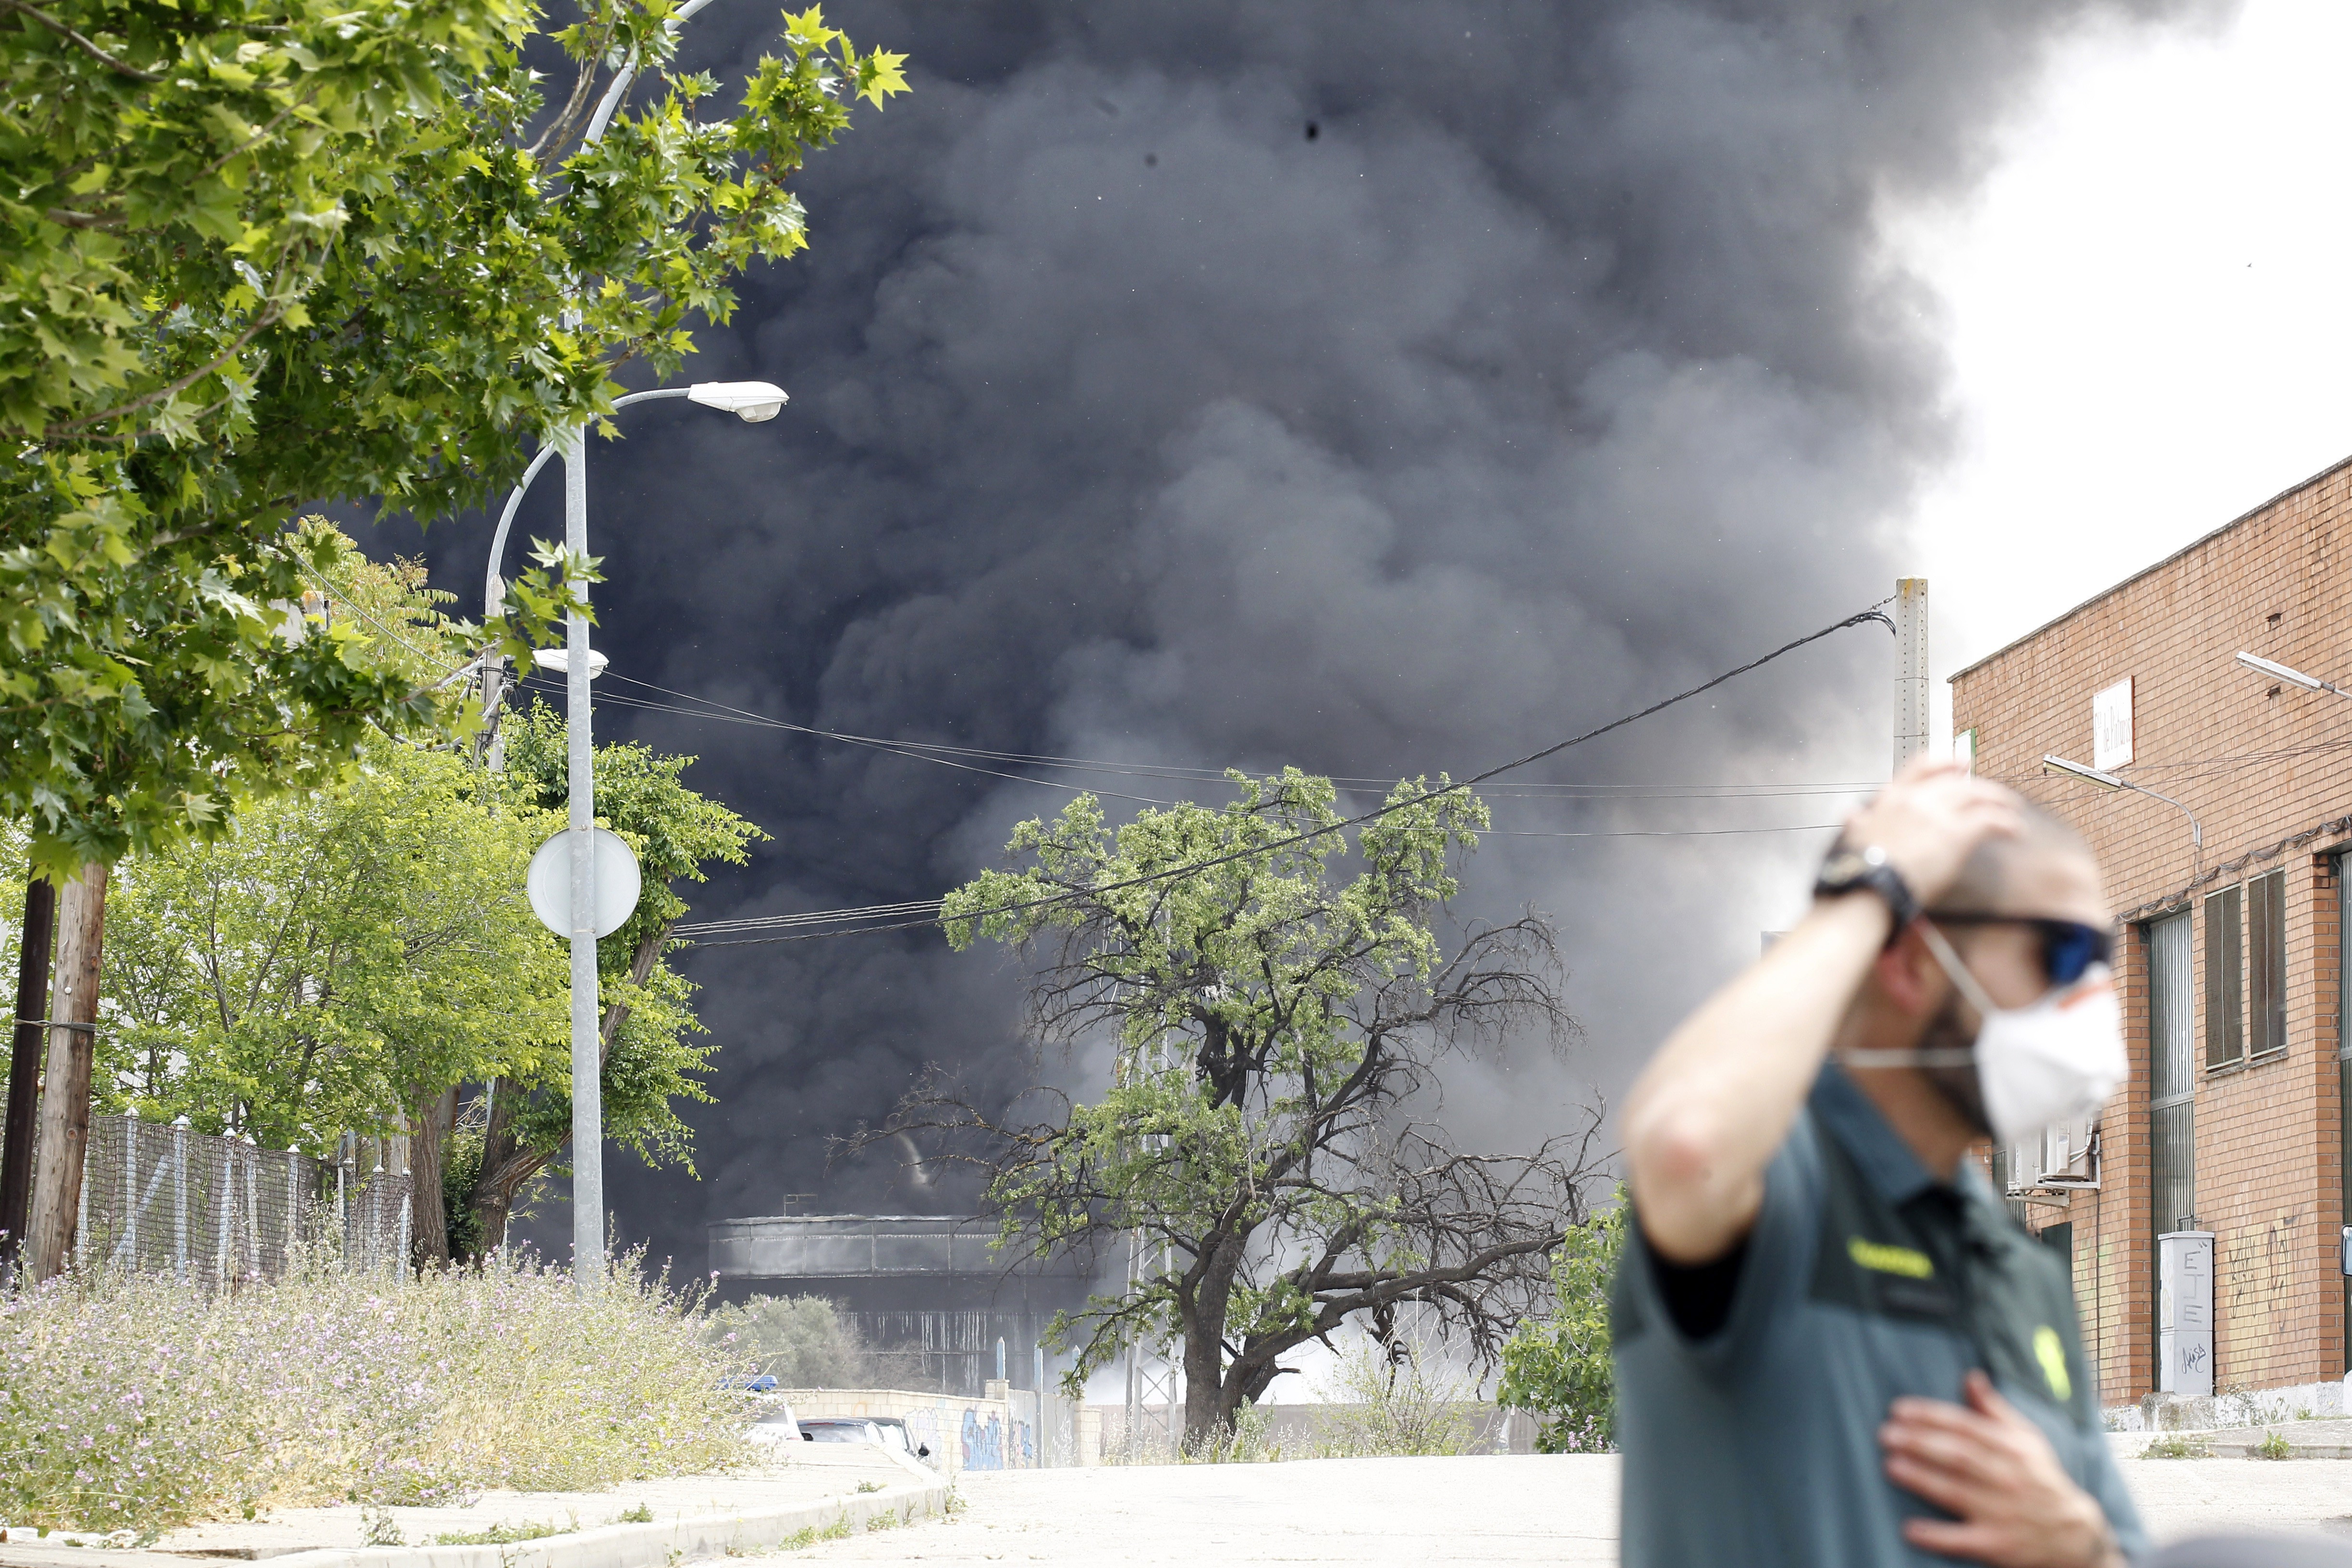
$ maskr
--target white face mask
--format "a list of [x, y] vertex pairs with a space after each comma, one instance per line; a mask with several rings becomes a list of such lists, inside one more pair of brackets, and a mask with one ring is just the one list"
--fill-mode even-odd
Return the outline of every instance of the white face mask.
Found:
[[1975, 1066], [1987, 1117], [1996, 1139], [2006, 1143], [2021, 1141], [2060, 1121], [2089, 1118], [2103, 1106], [2127, 1072], [2119, 1005], [2107, 965], [2095, 964], [2071, 985], [2053, 989], [2025, 1007], [2002, 1008], [1992, 1001], [1939, 931], [1922, 921], [1922, 939], [1982, 1020], [1972, 1049], [1965, 1051], [1853, 1051], [1843, 1058], [1856, 1066]]

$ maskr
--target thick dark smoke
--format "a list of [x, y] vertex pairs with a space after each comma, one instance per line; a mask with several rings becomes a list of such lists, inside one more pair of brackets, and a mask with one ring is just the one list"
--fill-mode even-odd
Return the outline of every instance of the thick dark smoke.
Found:
[[[1885, 253], [1879, 221], [1889, 205], [1965, 194], [2054, 34], [2100, 13], [2154, 22], [2217, 9], [2188, 0], [1917, 5], [1853, 0], [978, 4], [836, 0], [831, 20], [912, 57], [915, 90], [815, 161], [803, 184], [814, 249], [750, 281], [733, 323], [701, 330], [698, 378], [770, 377], [793, 394], [784, 417], [754, 428], [673, 403], [625, 414], [626, 441], [596, 447], [592, 543], [609, 559], [600, 639], [617, 671], [801, 723], [1015, 752], [1365, 775], [1474, 771], [1645, 703], [1885, 596], [1904, 569], [1906, 502], [1947, 451], [1936, 304]], [[789, 1192], [836, 1207], [920, 1202], [888, 1160], [826, 1173], [824, 1139], [885, 1113], [927, 1062], [1003, 1086], [1024, 1079], [1015, 975], [992, 955], [950, 955], [935, 931], [705, 951], [686, 960], [722, 1052], [699, 1127], [701, 1181], [612, 1168], [622, 1229], [692, 1265], [708, 1217], [774, 1212]], [[1613, 1093], [1673, 1016], [1790, 915], [1818, 833], [1679, 837], [1492, 837], [1475, 862], [1465, 910], [1545, 907], [1559, 920], [1589, 1037], [1575, 1058], [1462, 1070], [1447, 1087], [1456, 1131], [1500, 1147], [1557, 1129], [1593, 1088]], [[1020, 816], [1056, 809], [1062, 792], [791, 737], [606, 707], [598, 728], [704, 757], [691, 778], [777, 835], [754, 865], [694, 896], [699, 919], [933, 897], [988, 860]], [[1875, 780], [1887, 767], [1889, 639], [1865, 626], [1534, 773], [1531, 782], [1633, 785]], [[1494, 795], [1497, 826], [1528, 832], [1706, 829], [1834, 821], [1844, 797], [1664, 798], [1622, 790], [1614, 800]], [[753, 54], [774, 19], [756, 0], [732, 0], [692, 24], [690, 55], [723, 73]], [[444, 581], [473, 594], [488, 529], [469, 522], [425, 540]], [[520, 531], [555, 534], [560, 486], [546, 484]], [[1084, 782], [1149, 797], [1180, 786], [1113, 774]]]

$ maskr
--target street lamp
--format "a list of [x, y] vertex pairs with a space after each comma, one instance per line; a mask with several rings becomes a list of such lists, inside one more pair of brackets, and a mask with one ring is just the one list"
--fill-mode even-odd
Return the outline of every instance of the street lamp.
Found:
[[[571, 838], [571, 1016], [575, 1288], [584, 1288], [602, 1279], [605, 1257], [602, 1224], [600, 1068], [596, 1005], [595, 870], [589, 683], [593, 672], [585, 616], [576, 607], [569, 616], [566, 653], [569, 821]], [[534, 458], [502, 515], [490, 553], [487, 619], [502, 596], [497, 582], [506, 535], [523, 492], [551, 454], [563, 453], [566, 471], [566, 547], [577, 559], [586, 552], [585, 421], [562, 427]], [[772, 418], [786, 400], [782, 390], [763, 383], [719, 383], [625, 395], [614, 407], [653, 398], [683, 396], [737, 413], [749, 423]], [[640, 49], [632, 45], [599, 102], [583, 138], [583, 148], [600, 143], [641, 62]], [[671, 37], [712, 0], [684, 0], [662, 25]], [[494, 660], [485, 653], [485, 708], [489, 707]], [[578, 311], [564, 311], [565, 328], [577, 327]]]
[[2104, 789], [2133, 792], [2144, 795], [2173, 806], [2188, 817], [2191, 828], [2196, 874], [2201, 876], [2201, 826], [2189, 808], [2177, 800], [2137, 784], [2081, 763], [2046, 753], [2042, 760], [2044, 772], [2054, 772], [2076, 778]]
[[[602, 1135], [597, 962], [598, 910], [593, 803], [591, 681], [606, 660], [590, 648], [583, 584], [568, 618], [566, 647], [535, 651], [534, 663], [565, 674], [570, 847], [569, 924], [573, 1179], [574, 1280], [584, 1287], [602, 1279], [604, 1263], [601, 1153]], [[506, 504], [491, 543], [486, 580], [485, 621], [497, 615], [504, 591], [499, 571], [509, 531], [525, 492], [551, 456], [561, 450], [565, 459], [566, 548], [576, 560], [587, 553], [584, 426], [571, 426], [536, 456]], [[637, 392], [614, 400], [615, 410], [652, 399], [684, 398], [757, 424], [773, 418], [788, 399], [783, 390], [765, 382], [729, 382]], [[491, 688], [497, 660], [485, 650], [485, 710], [499, 697]]]
[[2264, 676], [2310, 690], [2324, 691], [2341, 697], [2352, 697], [2352, 692], [2348, 692], [2333, 684], [2281, 664], [2241, 650], [2235, 656], [2236, 662]]

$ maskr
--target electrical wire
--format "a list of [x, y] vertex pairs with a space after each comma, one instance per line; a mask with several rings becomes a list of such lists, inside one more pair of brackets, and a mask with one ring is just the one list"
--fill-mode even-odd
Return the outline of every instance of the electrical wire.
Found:
[[[1891, 595], [1866, 609], [1790, 641], [1758, 658], [1650, 706], [1437, 790], [1386, 803], [1371, 811], [1258, 845], [1179, 866], [1034, 900], [961, 913], [958, 921], [970, 921], [1069, 903], [1078, 900], [1192, 876], [1243, 858], [1256, 857], [1336, 834], [1452, 794], [1465, 792], [1500, 774], [1537, 763], [1623, 728], [1691, 699], [1810, 644], [1865, 622], [1877, 621], [1894, 631], [1894, 623], [1883, 611]], [[940, 923], [940, 915], [836, 931], [814, 931], [796, 936], [755, 937], [698, 945], [729, 946], [813, 940], [817, 936], [907, 929]]]
[[[755, 931], [781, 931], [836, 924], [856, 924], [861, 929], [895, 930], [936, 922], [929, 918], [882, 927], [866, 927], [861, 922], [912, 915], [935, 915], [942, 903], [939, 899], [838, 910], [682, 924], [673, 928], [671, 935], [690, 940], [695, 946], [725, 946], [743, 943], [700, 940], [707, 936], [736, 935]], [[1497, 836], [1545, 838], [1674, 837], [1827, 831], [1836, 830], [1838, 824], [1804, 824], [1766, 826], [1675, 830], [1539, 831], [1489, 828], [1477, 831], [1480, 837]]]
[[[721, 705], [722, 711], [709, 711], [607, 691], [598, 703], [719, 722], [782, 730], [886, 751], [908, 758], [1074, 792], [1087, 787], [970, 766], [928, 753], [938, 752], [1082, 773], [1166, 779], [1187, 784], [1215, 784], [1226, 781], [1225, 769], [1128, 763], [849, 735], [797, 725]], [[1574, 800], [1663, 799], [1764, 799], [1849, 796], [1876, 792], [1884, 781], [1842, 781], [1788, 784], [1505, 784], [1493, 786], [1496, 795]], [[1334, 784], [1387, 790], [1395, 778], [1325, 774]], [[548, 676], [526, 676], [521, 683], [535, 695], [558, 695], [564, 689]], [[625, 680], [691, 701], [708, 701], [615, 673], [608, 667], [598, 679]], [[1153, 805], [1174, 804], [1162, 799], [1097, 790], [1092, 793]]]

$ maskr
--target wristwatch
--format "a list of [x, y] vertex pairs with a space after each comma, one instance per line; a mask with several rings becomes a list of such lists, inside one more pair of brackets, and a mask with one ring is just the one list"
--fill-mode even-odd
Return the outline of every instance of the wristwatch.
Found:
[[1884, 849], [1874, 846], [1856, 849], [1841, 846], [1833, 850], [1822, 868], [1813, 889], [1815, 899], [1838, 897], [1859, 889], [1875, 893], [1886, 905], [1893, 920], [1887, 942], [1890, 946], [1919, 913], [1919, 905], [1905, 879], [1888, 860]]

